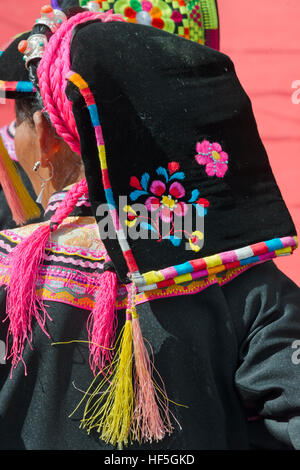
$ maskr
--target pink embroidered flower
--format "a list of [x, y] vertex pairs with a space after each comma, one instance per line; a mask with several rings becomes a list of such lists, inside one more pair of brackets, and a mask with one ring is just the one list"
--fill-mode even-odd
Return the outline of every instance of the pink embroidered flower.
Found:
[[183, 18], [183, 17], [180, 12], [176, 11], [173, 11], [172, 16], [171, 14], [171, 18], [175, 23], [179, 23], [182, 22]]
[[185, 190], [183, 186], [178, 182], [173, 182], [170, 186], [168, 192], [165, 184], [161, 180], [156, 180], [151, 183], [150, 189], [151, 193], [155, 196], [150, 196], [145, 202], [146, 209], [152, 212], [158, 210], [160, 218], [165, 222], [172, 222], [174, 213], [176, 216], [183, 217], [187, 213], [188, 209], [188, 205], [183, 201], [178, 201], [185, 196]]
[[212, 143], [206, 140], [197, 143], [196, 148], [197, 154], [195, 157], [199, 165], [205, 165], [205, 169], [206, 173], [210, 176], [224, 177], [224, 176], [228, 169], [228, 154], [224, 151], [219, 143]]

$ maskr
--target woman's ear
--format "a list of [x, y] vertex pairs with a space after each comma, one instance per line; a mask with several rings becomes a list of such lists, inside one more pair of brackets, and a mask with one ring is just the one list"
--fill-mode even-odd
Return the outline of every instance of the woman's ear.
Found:
[[35, 128], [37, 138], [37, 142], [39, 150], [41, 167], [49, 167], [52, 162], [54, 157], [57, 153], [59, 149], [59, 143], [57, 138], [52, 128], [47, 120], [44, 116], [41, 111], [36, 111], [33, 116], [33, 120]]

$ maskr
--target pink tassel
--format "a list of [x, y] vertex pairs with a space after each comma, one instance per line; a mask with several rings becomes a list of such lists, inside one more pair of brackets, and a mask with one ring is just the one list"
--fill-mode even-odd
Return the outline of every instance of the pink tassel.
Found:
[[12, 336], [12, 344], [10, 354], [8, 358], [12, 357], [12, 370], [16, 367], [21, 359], [25, 367], [25, 375], [27, 375], [26, 366], [23, 359], [23, 353], [26, 340], [31, 348], [32, 336], [32, 320], [35, 319], [45, 334], [49, 337], [45, 327], [46, 318], [50, 318], [45, 309], [41, 300], [36, 293], [36, 287], [38, 280], [38, 276], [39, 266], [43, 264], [46, 244], [50, 234], [50, 225], [42, 225], [27, 238], [22, 241], [13, 251], [8, 259], [10, 276], [10, 282], [7, 288], [7, 315], [10, 323], [7, 337]]
[[105, 271], [100, 277], [100, 289], [97, 295], [96, 302], [93, 310], [89, 316], [87, 324], [90, 346], [90, 366], [94, 374], [96, 374], [97, 369], [103, 370], [108, 361], [110, 364], [113, 356], [113, 346], [116, 334], [117, 320], [116, 309], [117, 287], [117, 276], [115, 272], [109, 271]]
[[7, 289], [7, 303], [6, 310], [9, 321], [8, 338], [7, 344], [9, 344], [9, 337], [12, 336], [12, 343], [10, 354], [6, 359], [12, 358], [12, 370], [17, 367], [21, 359], [25, 368], [25, 374], [27, 374], [26, 367], [23, 357], [24, 348], [27, 340], [31, 348], [32, 336], [32, 320], [35, 319], [42, 330], [49, 339], [49, 335], [46, 330], [46, 319], [51, 320], [44, 306], [42, 301], [37, 294], [37, 288], [39, 272], [39, 267], [43, 265], [47, 242], [51, 233], [55, 232], [64, 219], [72, 212], [78, 200], [82, 195], [87, 194], [87, 184], [85, 179], [72, 187], [51, 219], [50, 224], [46, 224], [41, 226], [25, 239], [15, 248], [7, 259], [8, 272], [10, 275], [10, 280]]
[[133, 336], [135, 364], [135, 396], [136, 404], [134, 413], [132, 426], [135, 437], [138, 441], [149, 442], [162, 440], [166, 434], [172, 434], [172, 428], [169, 412], [168, 401], [166, 395], [164, 400], [158, 396], [158, 387], [154, 384], [152, 376], [153, 374], [153, 367], [147, 350], [145, 346], [140, 326], [138, 315], [135, 313], [132, 320]]

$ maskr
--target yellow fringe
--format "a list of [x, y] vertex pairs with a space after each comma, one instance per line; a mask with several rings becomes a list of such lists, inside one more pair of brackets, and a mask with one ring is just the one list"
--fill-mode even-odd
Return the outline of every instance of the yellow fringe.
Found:
[[18, 197], [24, 214], [25, 219], [23, 223], [27, 222], [26, 221], [40, 217], [41, 213], [39, 208], [33, 200], [27, 190], [25, 186], [18, 170], [14, 162], [10, 157], [4, 145], [1, 136], [0, 139], [0, 157], [2, 159], [7, 170], [8, 176], [14, 188], [16, 193], [16, 197]]
[[[100, 374], [105, 374], [105, 371], [101, 371], [95, 378], [79, 404], [72, 414], [74, 414], [82, 402], [87, 398], [83, 417], [80, 427], [85, 428], [90, 433], [95, 427], [100, 434], [100, 438], [106, 442], [120, 448], [129, 444], [130, 438], [130, 431], [134, 402], [134, 395], [132, 379], [132, 362], [133, 358], [132, 341], [132, 323], [131, 319], [127, 319], [120, 336], [120, 345], [111, 366], [106, 368], [106, 376], [94, 389], [97, 379]], [[113, 369], [113, 373], [109, 372]]]

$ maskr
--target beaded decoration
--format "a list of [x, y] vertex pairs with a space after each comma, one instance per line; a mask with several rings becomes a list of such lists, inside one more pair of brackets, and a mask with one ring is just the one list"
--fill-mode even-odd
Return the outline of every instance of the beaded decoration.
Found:
[[218, 14], [216, 0], [116, 0], [99, 0], [96, 2], [90, 2], [87, 0], [80, 0], [80, 6], [87, 7], [92, 3], [97, 3], [102, 11], [107, 11], [112, 9], [116, 14], [122, 14], [127, 22], [141, 24], [155, 27], [201, 44], [204, 44], [215, 49], [219, 50]]
[[[23, 59], [25, 63], [26, 68], [28, 68], [29, 62], [35, 59], [41, 59], [43, 55], [46, 46], [48, 42], [47, 37], [43, 34], [33, 34], [26, 40], [21, 41], [18, 46], [18, 50], [23, 54]], [[65, 14], [61, 10], [57, 10], [53, 9], [51, 5], [46, 5], [41, 8], [41, 18], [36, 20], [35, 24], [45, 25], [50, 29], [52, 33], [55, 33], [67, 18]]]
[[89, 1], [86, 6], [86, 8], [90, 11], [96, 12], [101, 11], [101, 9], [99, 3], [100, 2], [94, 1]]
[[35, 59], [41, 59], [48, 41], [45, 35], [41, 34], [34, 34], [27, 39], [29, 40], [24, 40], [19, 43], [18, 48], [19, 52], [23, 53], [23, 59], [25, 63], [27, 69], [29, 62]]
[[55, 33], [64, 21], [66, 21], [67, 17], [66, 16], [62, 11], [57, 9], [53, 9], [51, 5], [46, 5], [41, 8], [41, 18], [37, 19], [36, 21], [36, 25], [39, 24], [45, 25], [50, 29], [52, 33]]

